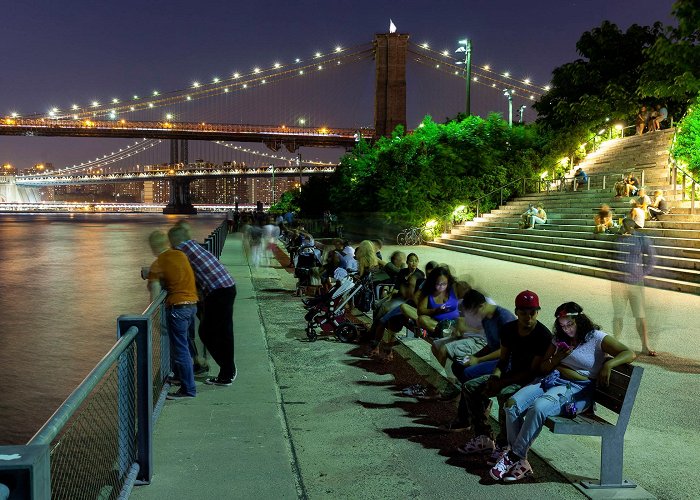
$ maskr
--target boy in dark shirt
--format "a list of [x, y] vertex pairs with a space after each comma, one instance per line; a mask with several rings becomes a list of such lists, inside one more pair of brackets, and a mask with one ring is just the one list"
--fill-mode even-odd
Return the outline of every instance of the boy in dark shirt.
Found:
[[[540, 308], [538, 295], [526, 289], [515, 298], [515, 312], [517, 320], [504, 324], [500, 332], [501, 343], [499, 360], [492, 374], [474, 378], [464, 383], [458, 410], [458, 419], [466, 426], [473, 425], [474, 437], [457, 450], [464, 454], [483, 453], [491, 454], [486, 462], [490, 464], [496, 463], [505, 451], [507, 444], [507, 437], [503, 407], [506, 401], [523, 386], [531, 382], [538, 374], [542, 358], [552, 340], [551, 332], [536, 319]], [[493, 432], [488, 421], [488, 412], [489, 398], [495, 396], [499, 405], [499, 433], [494, 443]]]

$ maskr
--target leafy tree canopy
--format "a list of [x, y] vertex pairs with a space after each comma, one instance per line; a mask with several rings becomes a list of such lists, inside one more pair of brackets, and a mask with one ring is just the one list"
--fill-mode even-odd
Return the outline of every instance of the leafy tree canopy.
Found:
[[700, 95], [698, 95], [694, 105], [689, 109], [687, 114], [678, 125], [678, 130], [674, 144], [672, 148], [672, 155], [677, 160], [686, 168], [695, 174], [694, 177], [697, 179], [700, 172]]
[[379, 139], [373, 146], [361, 141], [354, 150], [343, 157], [337, 170], [330, 180], [330, 210], [334, 212], [355, 211], [386, 212], [390, 217], [417, 224], [428, 218], [447, 216], [460, 204], [479, 198], [512, 180], [537, 175], [539, 167], [539, 139], [535, 126], [515, 127], [511, 129], [499, 115], [492, 115], [485, 119], [473, 116], [439, 125], [427, 116], [418, 128], [410, 134], [405, 134], [403, 128], [397, 127], [391, 137]]
[[700, 90], [700, 3], [696, 0], [676, 0], [671, 13], [678, 19], [678, 27], [667, 27], [665, 32], [649, 47], [645, 50], [646, 60], [643, 66], [639, 88], [639, 96], [650, 97], [666, 102], [670, 113], [680, 116], [684, 114], [687, 107]]

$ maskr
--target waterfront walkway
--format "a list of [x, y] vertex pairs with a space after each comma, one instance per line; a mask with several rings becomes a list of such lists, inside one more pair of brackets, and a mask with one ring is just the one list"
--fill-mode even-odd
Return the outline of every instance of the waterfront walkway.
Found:
[[[155, 429], [153, 484], [133, 489], [133, 499], [238, 498], [487, 498], [584, 498], [567, 479], [598, 476], [599, 440], [589, 437], [557, 436], [543, 430], [535, 449], [543, 460], [532, 458], [536, 480], [510, 485], [494, 485], [484, 479], [484, 472], [454, 453], [446, 436], [435, 430], [436, 420], [449, 420], [451, 414], [433, 415], [437, 402], [415, 402], [400, 395], [397, 375], [361, 358], [356, 346], [323, 341], [310, 344], [303, 341], [303, 308], [286, 290], [293, 290], [294, 278], [278, 266], [250, 270], [242, 255], [240, 237], [230, 235], [221, 258], [236, 278], [238, 291], [235, 307], [236, 361], [240, 373], [232, 388], [199, 386], [196, 400], [167, 402]], [[700, 345], [696, 340], [700, 297], [662, 290], [646, 289], [651, 344], [660, 354], [658, 358], [639, 357], [645, 372], [626, 436], [625, 476], [659, 498], [697, 498], [698, 489], [694, 461], [682, 457], [700, 445], [700, 400], [696, 397], [700, 368]], [[499, 303], [510, 308], [515, 294], [526, 287], [539, 293], [542, 307], [539, 320], [551, 327], [554, 309], [562, 302], [575, 299], [604, 330], [612, 331], [612, 311], [609, 281], [425, 247], [415, 248], [422, 265], [429, 260], [448, 263]], [[622, 340], [636, 351], [640, 348], [632, 317], [626, 319]], [[420, 364], [419, 354], [409, 361]], [[562, 471], [566, 479], [547, 463]], [[387, 256], [394, 248], [384, 247]]]

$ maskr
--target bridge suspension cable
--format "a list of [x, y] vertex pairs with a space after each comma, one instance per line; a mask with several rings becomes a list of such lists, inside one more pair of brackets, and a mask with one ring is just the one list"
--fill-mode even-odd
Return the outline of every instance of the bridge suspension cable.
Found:
[[103, 168], [125, 159], [135, 156], [156, 146], [162, 142], [162, 140], [154, 139], [143, 139], [118, 150], [86, 162], [59, 169], [58, 170], [38, 175], [46, 175], [67, 174], [89, 169], [99, 168]]
[[[508, 73], [498, 74], [487, 65], [472, 68], [472, 82], [488, 87], [497, 88], [499, 92], [506, 88], [512, 89], [532, 100], [540, 97], [549, 90], [549, 86], [542, 86], [532, 83], [528, 78], [518, 79], [513, 77]], [[408, 51], [414, 61], [432, 68], [445, 74], [449, 74], [463, 78], [463, 69], [449, 52], [445, 51], [440, 52], [432, 49], [426, 44], [417, 44], [409, 42]]]
[[231, 76], [224, 78], [215, 78], [209, 83], [193, 82], [189, 87], [163, 92], [155, 90], [148, 95], [136, 94], [126, 99], [114, 98], [102, 102], [95, 100], [85, 106], [74, 104], [63, 109], [53, 107], [48, 113], [33, 113], [28, 115], [12, 112], [7, 118], [17, 118], [21, 116], [26, 118], [43, 117], [54, 119], [71, 119], [78, 120], [103, 116], [114, 121], [122, 114], [152, 109], [178, 103], [183, 103], [226, 94], [239, 92], [293, 78], [300, 78], [307, 74], [322, 71], [332, 67], [339, 66], [348, 61], [359, 61], [373, 57], [373, 47], [371, 42], [349, 48], [337, 47], [325, 54], [318, 52], [308, 60], [296, 59], [289, 64], [274, 63], [272, 67], [265, 68], [257, 67], [246, 73], [234, 72]]

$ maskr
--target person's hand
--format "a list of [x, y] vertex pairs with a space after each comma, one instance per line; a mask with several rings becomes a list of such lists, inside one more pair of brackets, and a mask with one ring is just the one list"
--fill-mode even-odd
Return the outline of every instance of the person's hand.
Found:
[[464, 359], [463, 365], [468, 366], [474, 366], [478, 364], [479, 362], [479, 358], [475, 356], [469, 356]]
[[605, 363], [599, 371], [597, 380], [598, 384], [604, 386], [608, 386], [611, 374], [612, 368], [608, 363]]

